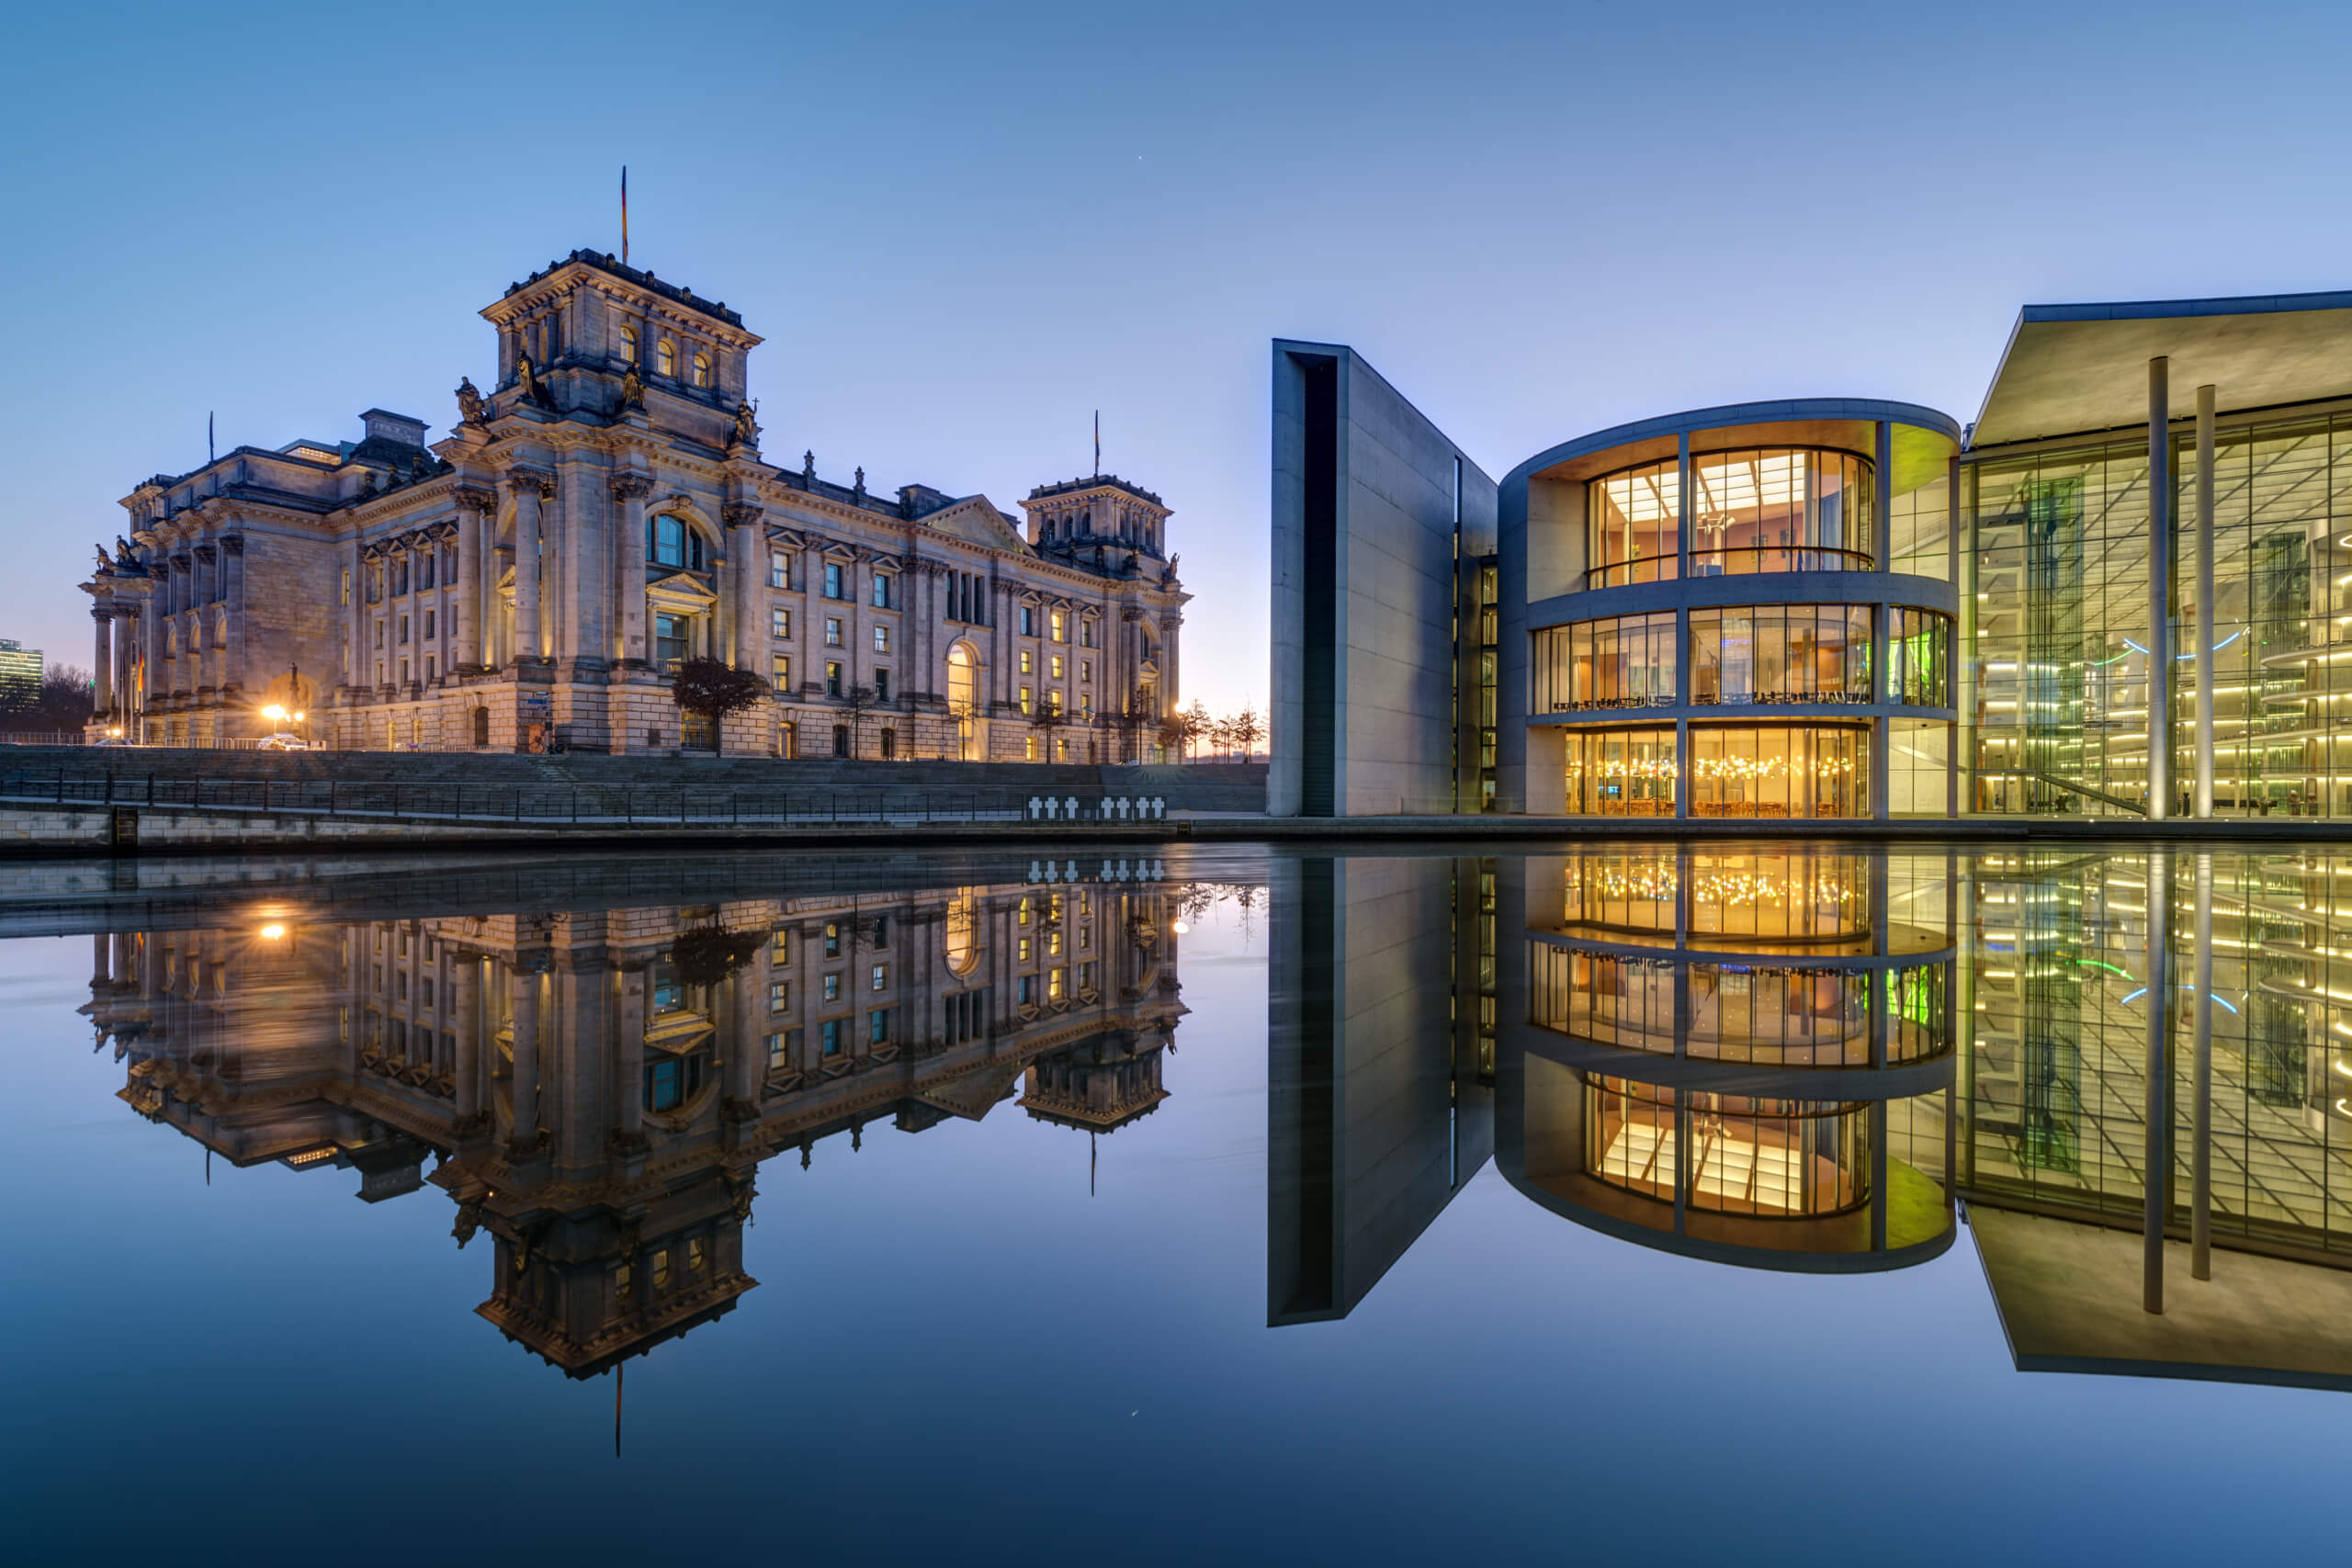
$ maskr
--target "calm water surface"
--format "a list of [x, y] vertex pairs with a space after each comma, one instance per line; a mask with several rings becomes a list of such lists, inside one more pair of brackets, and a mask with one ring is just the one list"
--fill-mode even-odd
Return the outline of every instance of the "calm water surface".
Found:
[[[795, 1562], [1396, 1562], [1633, 1556], [1644, 1561], [2227, 1561], [2333, 1542], [2352, 1414], [2351, 856], [1775, 847], [1319, 858], [1245, 851], [982, 855], [38, 865], [0, 883], [0, 1007], [18, 1112], [6, 1141], [0, 1418], [15, 1562], [673, 1561], [745, 1550]], [[2211, 1226], [2210, 1280], [2192, 1278], [2199, 1202]], [[2146, 1247], [2150, 1168], [2166, 1242]]]

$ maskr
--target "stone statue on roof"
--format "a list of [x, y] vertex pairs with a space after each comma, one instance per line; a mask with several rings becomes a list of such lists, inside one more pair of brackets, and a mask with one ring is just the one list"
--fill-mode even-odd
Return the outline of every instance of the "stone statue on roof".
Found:
[[621, 387], [619, 407], [623, 410], [643, 407], [644, 386], [636, 367], [632, 363], [625, 371]]
[[747, 402], [740, 404], [734, 415], [734, 442], [741, 445], [756, 446], [758, 434], [754, 405]]
[[103, 546], [95, 547], [97, 559], [96, 573], [103, 575], [112, 575], [113, 564]]
[[460, 423], [480, 424], [483, 409], [483, 400], [469, 378], [462, 378], [454, 394], [460, 411]]

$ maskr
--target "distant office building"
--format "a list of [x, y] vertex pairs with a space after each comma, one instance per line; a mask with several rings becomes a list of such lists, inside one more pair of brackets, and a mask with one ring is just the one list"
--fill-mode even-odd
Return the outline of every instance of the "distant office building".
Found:
[[[82, 586], [94, 598], [98, 719], [153, 744], [203, 746], [268, 732], [267, 705], [305, 712], [310, 737], [345, 748], [527, 749], [1087, 761], [1156, 759], [1158, 717], [1178, 706], [1182, 592], [1159, 496], [1111, 474], [1037, 487], [1012, 516], [981, 497], [905, 484], [888, 495], [820, 477], [813, 453], [785, 468], [766, 463], [749, 391], [749, 357], [762, 341], [731, 309], [598, 253], [579, 251], [515, 285], [482, 312], [497, 332], [497, 372], [486, 392], [460, 384], [458, 425], [428, 449], [425, 421], [376, 408], [362, 414], [363, 438], [237, 448], [189, 474], [150, 478], [123, 499], [130, 530]], [[695, 655], [758, 672], [771, 694], [723, 728], [683, 716], [670, 699], [670, 672]]]
[[1804, 818], [1939, 817], [1955, 814], [2289, 815], [2352, 820], [2352, 293], [2025, 309], [1973, 425], [1911, 404], [1843, 398], [1753, 403], [1649, 419], [1554, 446], [1495, 480], [1345, 345], [1281, 341], [1273, 344], [1274, 811], [1306, 816], [1486, 810], [1602, 817]]
[[0, 638], [0, 702], [28, 702], [38, 694], [44, 676], [44, 655], [40, 649], [24, 649], [17, 640]]

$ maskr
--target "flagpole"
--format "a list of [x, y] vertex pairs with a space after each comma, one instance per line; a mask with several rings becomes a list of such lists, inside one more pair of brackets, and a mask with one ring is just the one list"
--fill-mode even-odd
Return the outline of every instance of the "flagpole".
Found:
[[620, 205], [622, 248], [622, 263], [628, 265], [629, 249], [627, 187], [627, 166], [623, 165], [621, 171], [620, 192]]

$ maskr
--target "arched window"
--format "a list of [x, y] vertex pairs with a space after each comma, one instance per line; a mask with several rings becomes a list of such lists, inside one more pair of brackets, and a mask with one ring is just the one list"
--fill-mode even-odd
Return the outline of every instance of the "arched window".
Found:
[[676, 350], [671, 340], [662, 339], [657, 345], [657, 372], [663, 377], [674, 377], [676, 373]]
[[635, 366], [639, 363], [639, 335], [633, 326], [622, 325], [619, 335], [620, 355], [625, 365]]
[[699, 389], [711, 387], [711, 363], [707, 355], [698, 352], [693, 357], [693, 384]]
[[652, 564], [672, 569], [706, 570], [706, 556], [702, 537], [683, 518], [671, 514], [661, 514], [648, 520], [647, 554]]
[[959, 641], [951, 647], [947, 658], [948, 697], [951, 712], [959, 716], [968, 715], [977, 709], [977, 671], [969, 644]]
[[970, 975], [978, 955], [977, 900], [969, 888], [960, 889], [948, 907], [945, 924], [945, 959], [951, 972], [959, 976]]
[[490, 743], [490, 714], [487, 707], [478, 706], [472, 713], [472, 724], [473, 744], [477, 749], [487, 748]]

